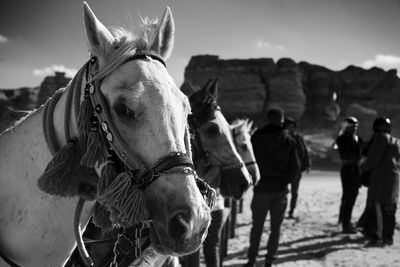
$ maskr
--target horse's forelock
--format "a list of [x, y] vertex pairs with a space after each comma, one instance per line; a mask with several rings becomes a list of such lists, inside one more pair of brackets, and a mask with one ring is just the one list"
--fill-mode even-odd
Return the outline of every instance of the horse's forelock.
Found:
[[145, 19], [142, 19], [142, 24], [140, 27], [139, 31], [135, 34], [123, 27], [113, 27], [109, 28], [110, 31], [114, 38], [114, 42], [110, 43], [105, 49], [104, 54], [104, 66], [101, 67], [95, 75], [94, 79], [98, 81], [103, 79], [104, 77], [108, 75], [132, 56], [134, 55], [137, 50], [149, 50], [151, 45], [154, 40], [156, 36], [157, 20], [151, 20], [146, 17]]

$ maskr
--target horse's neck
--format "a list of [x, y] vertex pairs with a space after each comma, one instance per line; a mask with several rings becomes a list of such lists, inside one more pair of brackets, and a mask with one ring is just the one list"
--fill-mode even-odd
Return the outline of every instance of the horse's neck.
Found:
[[[0, 250], [17, 263], [23, 266], [61, 266], [68, 256], [75, 244], [73, 233], [73, 219], [74, 211], [78, 198], [62, 198], [47, 194], [39, 190], [37, 181], [52, 157], [48, 149], [43, 131], [42, 122], [43, 107], [30, 114], [23, 122], [3, 133], [0, 138]], [[62, 119], [64, 114], [65, 92], [54, 109], [54, 118], [56, 129], [57, 141], [65, 143], [63, 133], [63, 124]], [[92, 204], [85, 206], [81, 222], [87, 222]]]

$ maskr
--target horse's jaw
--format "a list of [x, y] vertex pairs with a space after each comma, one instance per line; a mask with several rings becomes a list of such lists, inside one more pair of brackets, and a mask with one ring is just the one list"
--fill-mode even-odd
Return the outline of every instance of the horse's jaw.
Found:
[[151, 234], [152, 244], [158, 253], [179, 256], [189, 254], [197, 250], [206, 237], [208, 228], [211, 221], [210, 210], [197, 187], [194, 177], [190, 174], [174, 174], [172, 175], [161, 175], [150, 187], [145, 189], [146, 204], [153, 222], [151, 228]]

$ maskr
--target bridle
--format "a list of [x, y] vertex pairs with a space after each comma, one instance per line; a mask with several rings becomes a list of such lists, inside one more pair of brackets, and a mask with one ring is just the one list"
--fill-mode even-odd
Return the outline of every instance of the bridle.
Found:
[[[108, 150], [108, 155], [114, 155], [114, 164], [117, 160], [120, 166], [128, 176], [135, 188], [143, 190], [155, 180], [162, 175], [169, 175], [174, 173], [189, 174], [193, 175], [200, 192], [208, 205], [211, 207], [215, 204], [215, 192], [203, 181], [197, 175], [191, 158], [188, 131], [187, 129], [185, 139], [187, 154], [180, 152], [174, 152], [160, 159], [153, 166], [142, 169], [140, 167], [146, 166], [135, 153], [127, 150], [128, 146], [115, 126], [111, 117], [111, 113], [108, 109], [105, 99], [100, 90], [101, 80], [95, 81], [95, 76], [97, 64], [97, 60], [93, 57], [87, 66], [89, 75], [85, 87], [84, 98], [90, 102], [94, 111], [93, 122], [97, 121], [97, 125], [101, 126], [101, 131]], [[155, 53], [146, 51], [136, 51], [136, 53], [125, 61], [138, 60], [145, 59], [149, 57], [160, 62], [165, 66], [166, 65], [162, 58]], [[147, 219], [140, 215], [139, 222], [135, 222], [136, 225]], [[135, 236], [136, 240], [136, 244], [139, 245], [140, 236]], [[116, 264], [117, 251], [114, 251], [114, 261]], [[119, 240], [119, 234], [117, 241], [114, 247], [116, 248]], [[106, 196], [104, 203], [109, 204]], [[136, 252], [136, 245], [135, 247], [135, 254], [141, 254]], [[133, 212], [129, 212], [130, 218]]]
[[[101, 127], [103, 135], [107, 141], [105, 143], [111, 155], [114, 153], [126, 168], [135, 185], [141, 189], [145, 188], [162, 174], [167, 171], [175, 167], [186, 167], [194, 171], [194, 167], [190, 155], [179, 152], [175, 152], [160, 159], [153, 166], [141, 170], [139, 167], [146, 166], [138, 156], [136, 153], [127, 149], [128, 145], [122, 138], [111, 117], [111, 113], [106, 102], [105, 98], [101, 92], [100, 88], [102, 80], [98, 81], [93, 80], [94, 74], [96, 70], [91, 68], [97, 65], [97, 61], [95, 57], [92, 57], [88, 66], [88, 72], [90, 76], [85, 86], [84, 98], [90, 99], [94, 111], [94, 122], [97, 118], [98, 123]], [[145, 59], [144, 58], [149, 57], [160, 62], [165, 66], [166, 65], [162, 58], [154, 53], [149, 54], [149, 53], [142, 51], [138, 51], [126, 61]]]

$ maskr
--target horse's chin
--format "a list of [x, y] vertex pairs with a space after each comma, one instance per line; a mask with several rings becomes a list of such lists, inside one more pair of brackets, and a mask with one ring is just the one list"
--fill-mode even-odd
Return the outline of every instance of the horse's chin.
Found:
[[172, 248], [168, 246], [163, 245], [157, 232], [157, 231], [152, 223], [150, 227], [150, 237], [152, 245], [156, 252], [160, 254], [165, 255], [180, 256], [175, 252], [174, 252]]
[[[200, 247], [201, 243], [200, 241], [199, 245], [194, 248], [191, 246], [189, 246], [193, 249], [184, 250], [180, 249], [179, 250], [177, 245], [176, 244], [175, 246], [173, 241], [166, 241], [162, 242], [159, 234], [153, 224], [151, 224], [150, 229], [150, 237], [152, 245], [156, 252], [163, 255], [176, 256], [182, 256], [190, 254], [197, 250]], [[203, 242], [206, 234], [202, 240]], [[183, 244], [178, 244], [181, 245]]]

